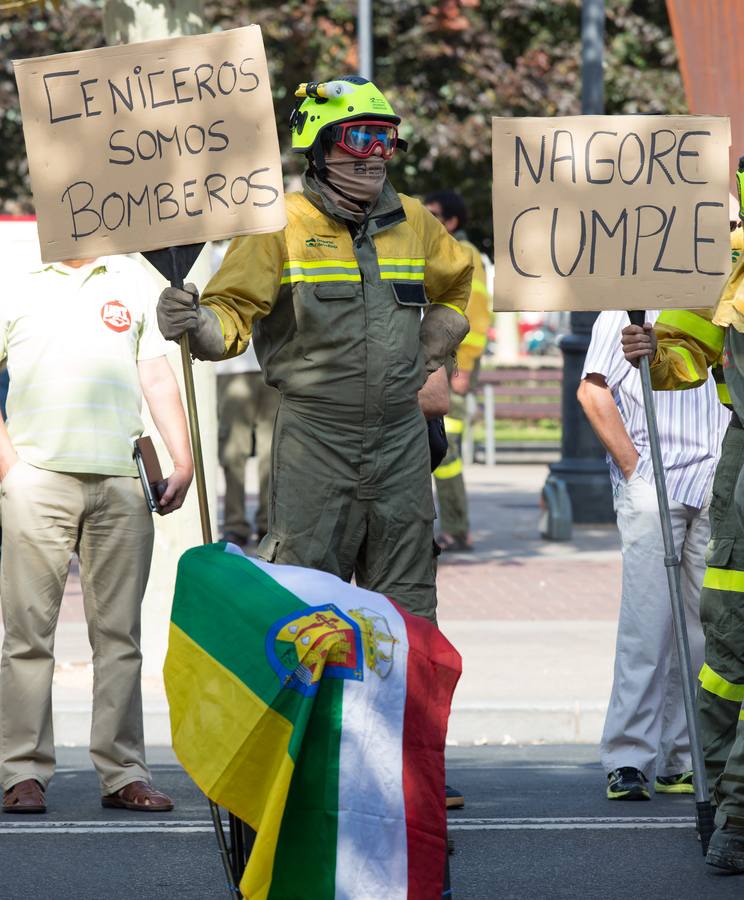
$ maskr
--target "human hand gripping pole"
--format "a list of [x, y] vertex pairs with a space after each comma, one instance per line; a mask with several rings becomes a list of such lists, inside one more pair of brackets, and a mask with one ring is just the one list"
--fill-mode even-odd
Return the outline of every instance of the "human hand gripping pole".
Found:
[[[695, 702], [695, 689], [680, 580], [680, 563], [676, 554], [653, 396], [647, 341], [640, 341], [635, 358], [639, 359], [642, 388], [644, 403], [665, 554], [665, 559], [672, 612], [673, 627], [681, 677], [684, 705], [690, 740], [696, 808], [697, 828], [700, 836], [703, 855], [707, 853], [708, 845], [714, 829], [713, 813], [709, 797], [702, 746]], [[640, 326], [646, 334], [644, 311], [630, 311], [629, 315], [632, 326]], [[625, 333], [622, 346], [626, 349]]]

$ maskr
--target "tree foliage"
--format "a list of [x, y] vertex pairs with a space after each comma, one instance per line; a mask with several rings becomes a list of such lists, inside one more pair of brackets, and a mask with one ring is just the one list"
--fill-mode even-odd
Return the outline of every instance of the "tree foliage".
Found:
[[[417, 195], [439, 187], [453, 187], [464, 193], [471, 212], [471, 235], [486, 248], [490, 241], [490, 116], [559, 115], [580, 113], [580, 0], [374, 0], [375, 79], [403, 118], [402, 135], [410, 142], [410, 153], [391, 163], [391, 175], [398, 189]], [[215, 29], [254, 23], [261, 25], [269, 58], [282, 146], [288, 147], [287, 123], [293, 102], [293, 89], [299, 82], [331, 78], [357, 70], [356, 0], [205, 0], [206, 21]], [[665, 6], [658, 0], [607, 0], [605, 74], [607, 114], [646, 112], [684, 113], [685, 103]], [[0, 37], [7, 49], [0, 77], [0, 196], [5, 211], [29, 208], [30, 201], [15, 89], [8, 59], [101, 45], [100, 6], [69, 2], [60, 14], [43, 8], [22, 19], [0, 20]], [[285, 171], [300, 172], [303, 162], [285, 149]]]

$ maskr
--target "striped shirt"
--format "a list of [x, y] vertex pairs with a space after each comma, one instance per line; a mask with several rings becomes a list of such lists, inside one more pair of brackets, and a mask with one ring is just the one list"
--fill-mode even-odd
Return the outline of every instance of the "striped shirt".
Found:
[[[710, 377], [703, 385], [694, 389], [675, 391], [655, 391], [654, 396], [662, 456], [668, 492], [672, 499], [695, 508], [702, 508], [707, 501], [719, 455], [722, 438], [731, 416], [717, 399], [715, 381]], [[621, 345], [621, 331], [629, 322], [628, 313], [618, 311], [607, 311], [600, 314], [594, 325], [582, 375], [596, 373], [604, 377], [617, 405], [627, 432], [640, 457], [637, 471], [644, 480], [653, 483], [653, 472], [639, 371], [625, 360]], [[624, 480], [616, 462], [607, 454], [613, 488]], [[659, 315], [659, 311], [647, 311], [646, 320], [653, 323]]]
[[155, 314], [157, 287], [142, 265], [130, 258], [102, 257], [77, 269], [58, 262], [10, 280], [0, 296], [0, 360], [7, 357], [10, 383], [7, 405], [9, 435], [19, 458], [35, 466], [55, 471], [107, 475], [137, 475], [130, 442], [143, 432], [138, 361], [163, 356], [170, 349], [158, 331]]

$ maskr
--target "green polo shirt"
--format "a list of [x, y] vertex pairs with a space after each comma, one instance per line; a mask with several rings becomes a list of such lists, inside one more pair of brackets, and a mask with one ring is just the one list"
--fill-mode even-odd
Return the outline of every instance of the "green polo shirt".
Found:
[[158, 331], [155, 312], [158, 288], [140, 263], [126, 257], [102, 257], [78, 269], [56, 263], [17, 278], [0, 297], [0, 359], [7, 358], [10, 382], [7, 406], [9, 436], [20, 458], [32, 465], [56, 471], [110, 475], [137, 475], [130, 444], [143, 430], [141, 415], [142, 398], [137, 361], [166, 355], [169, 347]]

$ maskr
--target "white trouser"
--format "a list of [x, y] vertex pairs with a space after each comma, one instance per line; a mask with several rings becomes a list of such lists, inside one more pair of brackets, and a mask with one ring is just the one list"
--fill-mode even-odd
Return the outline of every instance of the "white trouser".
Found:
[[[641, 769], [648, 779], [680, 773], [691, 768], [690, 749], [674, 635], [661, 529], [655, 488], [636, 473], [616, 490], [615, 507], [623, 554], [622, 595], [617, 637], [613, 684], [601, 742], [601, 761], [606, 773], [624, 765]], [[699, 615], [699, 599], [705, 567], [705, 551], [710, 535], [708, 503], [700, 510], [669, 499], [676, 551], [681, 563], [681, 587], [687, 623], [693, 675], [697, 676], [704, 659], [704, 642]]]

